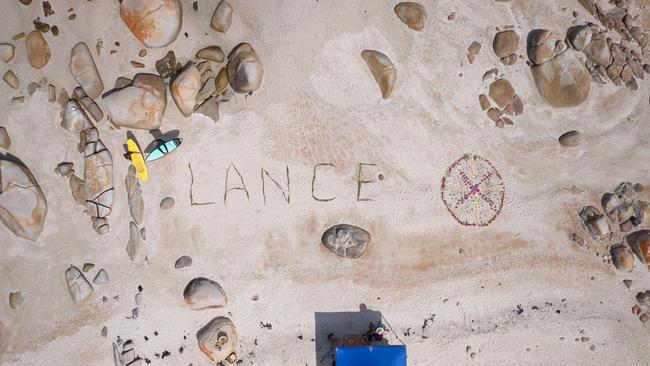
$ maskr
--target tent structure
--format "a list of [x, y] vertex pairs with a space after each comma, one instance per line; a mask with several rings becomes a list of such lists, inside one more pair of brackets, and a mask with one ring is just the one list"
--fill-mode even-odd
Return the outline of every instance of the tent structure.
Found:
[[402, 345], [381, 345], [379, 346], [363, 346], [341, 347], [336, 347], [336, 366], [407, 366], [406, 346]]

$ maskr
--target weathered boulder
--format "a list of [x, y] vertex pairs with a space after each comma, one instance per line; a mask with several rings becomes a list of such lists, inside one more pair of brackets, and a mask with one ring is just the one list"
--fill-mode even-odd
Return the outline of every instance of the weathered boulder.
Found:
[[354, 259], [362, 256], [370, 243], [371, 238], [370, 233], [363, 229], [352, 225], [344, 224], [339, 224], [331, 227], [324, 232], [322, 236], [321, 241], [324, 246], [335, 254], [341, 257]]
[[405, 24], [410, 28], [417, 31], [421, 31], [423, 29], [426, 22], [427, 16], [425, 8], [421, 4], [413, 2], [401, 2], [394, 7], [394, 11], [398, 18]]
[[237, 334], [236, 327], [229, 318], [223, 317], [216, 317], [208, 323], [197, 332], [197, 338], [199, 349], [213, 362], [219, 363], [227, 360], [231, 363], [236, 362]]
[[12, 232], [16, 235], [35, 242], [41, 234], [47, 212], [47, 203], [44, 195], [39, 185], [29, 169], [19, 162], [0, 154], [0, 221]]
[[[516, 54], [518, 50], [520, 36], [513, 30], [506, 30], [497, 33], [493, 41], [493, 49], [496, 55], [500, 58], [503, 63], [507, 65], [511, 65], [515, 63], [517, 59], [517, 55]], [[510, 57], [514, 55], [516, 57]]]
[[51, 56], [51, 52], [48, 44], [41, 32], [35, 30], [31, 32], [26, 36], [25, 41], [26, 51], [28, 60], [31, 66], [36, 69], [42, 69], [49, 61]]
[[361, 55], [379, 86], [383, 99], [387, 99], [391, 96], [395, 86], [397, 77], [397, 72], [391, 60], [387, 56], [380, 52], [375, 50], [363, 50]]
[[164, 47], [175, 41], [181, 29], [183, 13], [181, 4], [179, 0], [122, 0], [120, 3], [120, 16], [135, 37], [139, 39], [145, 46], [153, 48]]
[[612, 261], [616, 269], [623, 271], [631, 272], [634, 267], [634, 256], [631, 250], [626, 246], [622, 244], [618, 244], [611, 247], [610, 252], [612, 259]]
[[256, 91], [260, 87], [263, 77], [264, 69], [260, 59], [256, 52], [250, 44], [246, 43], [241, 43], [232, 50], [228, 56], [227, 72], [228, 80], [233, 90], [238, 93], [246, 93]]
[[115, 91], [103, 98], [104, 104], [108, 112], [109, 118], [116, 124], [120, 126], [129, 128], [150, 130], [160, 128], [165, 110], [167, 105], [167, 98], [165, 82], [162, 77], [151, 74], [139, 74], [135, 76], [132, 84], [121, 89]]
[[217, 308], [227, 305], [227, 297], [221, 286], [215, 281], [203, 277], [199, 277], [190, 281], [185, 288], [183, 294], [185, 301], [190, 307], [193, 310], [200, 310], [210, 308]]
[[201, 74], [195, 63], [189, 61], [184, 68], [178, 73], [172, 82], [170, 87], [172, 96], [175, 103], [184, 116], [189, 117], [192, 113], [197, 103], [197, 96], [202, 86]]
[[79, 42], [71, 49], [70, 68], [71, 73], [77, 82], [91, 99], [95, 99], [100, 96], [104, 88], [104, 86], [91, 53], [87, 46], [84, 42]]
[[78, 268], [74, 266], [70, 266], [65, 272], [65, 278], [67, 285], [69, 293], [72, 299], [74, 304], [78, 304], [88, 299], [92, 294], [93, 290], [92, 286]]
[[91, 128], [83, 131], [85, 144], [84, 151], [84, 177], [86, 192], [86, 201], [87, 213], [91, 216], [95, 230], [100, 234], [104, 234], [108, 232], [109, 228], [106, 218], [111, 212], [114, 197], [113, 176], [113, 163], [112, 156], [110, 152], [99, 138], [99, 134], [96, 128]]
[[581, 218], [583, 227], [591, 236], [595, 240], [603, 239], [607, 237], [611, 232], [611, 230], [606, 216], [601, 214], [596, 207], [592, 206], [585, 206], [582, 210], [579, 215]]
[[552, 59], [539, 65], [533, 65], [531, 69], [535, 83], [540, 94], [545, 101], [550, 105], [554, 107], [569, 107], [576, 106], [584, 102], [589, 95], [591, 82], [591, 75], [585, 67], [574, 54], [575, 50], [567, 49]]
[[527, 49], [528, 57], [534, 65], [542, 64], [553, 59], [557, 55], [563, 52], [567, 47], [562, 37], [547, 30], [541, 30], [534, 30], [529, 33]]

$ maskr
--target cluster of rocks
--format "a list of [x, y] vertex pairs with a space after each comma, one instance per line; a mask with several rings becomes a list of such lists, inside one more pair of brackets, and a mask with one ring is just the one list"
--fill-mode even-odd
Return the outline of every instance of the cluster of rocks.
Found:
[[[236, 327], [228, 317], [219, 316], [214, 318], [198, 331], [196, 335], [199, 348], [212, 362], [220, 363], [226, 361], [230, 363], [237, 363], [237, 334]], [[199, 277], [191, 280], [186, 286], [183, 292], [183, 296], [185, 301], [192, 310], [202, 310], [214, 308], [220, 308], [226, 306], [228, 302], [225, 292], [217, 282], [203, 277]]]
[[596, 0], [578, 0], [589, 13], [597, 18], [601, 24], [609, 30], [613, 30], [620, 34], [625, 41], [636, 42], [642, 49], [646, 50], [650, 44], [650, 35], [640, 26], [634, 24], [635, 18], [629, 12], [629, 0], [616, 0], [610, 1], [615, 7], [606, 12], [601, 7]]
[[567, 32], [567, 38], [568, 42], [574, 49], [583, 53], [586, 57], [585, 65], [596, 82], [604, 83], [607, 78], [617, 85], [624, 85], [633, 90], [639, 89], [637, 79], [643, 80], [645, 77], [644, 72], [650, 72], [650, 66], [642, 64], [642, 57], [640, 53], [633, 49], [627, 47], [622, 43], [616, 43], [594, 24], [589, 23], [586, 25], [580, 25], [569, 28]]
[[324, 232], [321, 238], [322, 245], [336, 255], [344, 258], [355, 259], [361, 257], [367, 249], [371, 240], [371, 236], [369, 232], [359, 227], [347, 224], [338, 224], [331, 227]]
[[[70, 266], [65, 272], [65, 278], [70, 296], [74, 304], [79, 304], [90, 298], [93, 292], [93, 287], [82, 272], [75, 266]], [[109, 276], [105, 269], [101, 268], [96, 274], [93, 280], [93, 284], [98, 285], [108, 284], [109, 280]], [[87, 272], [93, 268], [94, 268], [94, 264], [87, 263], [83, 265], [83, 272]]]
[[[523, 113], [524, 107], [523, 101], [516, 93], [510, 82], [504, 78], [498, 78], [489, 85], [488, 94], [479, 94], [479, 103], [483, 111], [486, 111], [487, 116], [494, 122], [496, 126], [502, 128], [506, 125], [515, 125], [510, 117], [518, 116]], [[493, 77], [497, 77], [498, 73], [498, 69], [492, 69], [484, 74], [483, 80], [486, 81]], [[497, 104], [494, 108], [490, 102]]]
[[505, 65], [511, 65], [515, 64], [519, 56], [517, 53], [518, 52], [520, 36], [513, 29], [509, 29], [496, 33], [493, 42], [493, 49], [495, 53]]
[[[0, 154], [0, 220], [13, 234], [31, 241], [36, 241], [42, 232], [47, 212], [47, 202], [42, 190], [32, 173], [22, 162], [12, 156]], [[5, 136], [0, 136], [0, 145], [9, 149], [11, 142], [8, 135], [3, 127]]]
[[[594, 206], [585, 206], [580, 213], [583, 228], [588, 232], [593, 240], [604, 240], [612, 242], [619, 242], [609, 248], [610, 257], [613, 264], [618, 270], [630, 272], [634, 269], [634, 253], [643, 264], [650, 263], [650, 230], [640, 230], [624, 235], [642, 225], [648, 226], [650, 222], [650, 205], [647, 201], [639, 200], [638, 195], [645, 190], [642, 185], [637, 183], [623, 182], [616, 187], [613, 192], [607, 192], [603, 194], [601, 201], [602, 212]], [[619, 230], [612, 229], [613, 226]]]

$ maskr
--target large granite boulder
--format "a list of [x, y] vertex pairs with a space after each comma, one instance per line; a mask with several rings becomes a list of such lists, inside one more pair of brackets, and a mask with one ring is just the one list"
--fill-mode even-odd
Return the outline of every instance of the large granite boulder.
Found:
[[45, 197], [39, 185], [29, 169], [19, 162], [4, 155], [0, 154], [0, 221], [12, 232], [16, 235], [32, 241], [36, 241], [42, 231], [47, 211], [47, 205]]
[[150, 130], [160, 128], [167, 103], [167, 99], [166, 88], [164, 80], [159, 76], [151, 74], [137, 74], [133, 80], [132, 84], [121, 89], [114, 91], [103, 98], [104, 104], [108, 112], [109, 118], [116, 124], [120, 126], [129, 128]]

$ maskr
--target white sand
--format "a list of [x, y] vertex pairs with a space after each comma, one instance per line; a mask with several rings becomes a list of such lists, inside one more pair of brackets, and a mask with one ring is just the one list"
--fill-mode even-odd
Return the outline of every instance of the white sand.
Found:
[[[59, 127], [59, 108], [40, 91], [18, 106], [8, 101], [20, 93], [0, 84], [0, 124], [8, 129], [14, 144], [9, 152], [22, 159], [36, 177], [49, 201], [45, 228], [37, 243], [26, 242], [0, 227], [0, 362], [4, 365], [112, 365], [111, 340], [134, 339], [136, 352], [160, 365], [209, 365], [196, 346], [195, 332], [216, 315], [230, 316], [240, 333], [240, 355], [246, 365], [316, 365], [314, 311], [355, 311], [361, 303], [382, 312], [408, 346], [409, 365], [647, 364], [649, 329], [631, 313], [635, 292], [647, 289], [648, 272], [639, 262], [633, 274], [622, 274], [595, 255], [605, 253], [605, 244], [592, 242], [579, 226], [578, 211], [586, 204], [598, 205], [601, 194], [625, 180], [650, 185], [647, 78], [636, 92], [612, 85], [592, 85], [590, 98], [579, 107], [557, 110], [542, 102], [524, 60], [505, 68], [490, 49], [495, 30], [511, 23], [522, 37], [519, 53], [524, 53], [526, 36], [531, 29], [546, 28], [562, 34], [574, 21], [572, 10], [579, 11], [578, 22], [595, 21], [576, 1], [425, 1], [429, 17], [423, 32], [410, 31], [393, 13], [394, 1], [231, 1], [235, 9], [232, 28], [224, 35], [212, 31], [208, 25], [217, 0], [201, 1], [198, 13], [184, 0], [184, 26], [176, 42], [141, 59], [137, 54], [142, 47], [119, 19], [117, 1], [51, 0], [56, 14], [44, 19], [38, 0], [28, 8], [13, 0], [3, 0], [0, 40], [16, 44], [17, 58], [0, 70], [13, 69], [21, 80], [21, 89], [44, 76], [55, 85], [71, 92], [75, 83], [68, 71], [69, 50], [77, 41], [85, 41], [95, 55], [95, 41], [102, 37], [105, 50], [95, 58], [107, 91], [118, 77], [135, 75], [130, 59], [146, 63], [144, 71], [155, 72], [154, 62], [171, 49], [183, 64], [199, 49], [215, 43], [227, 52], [241, 41], [252, 43], [265, 65], [263, 87], [250, 98], [239, 97], [221, 106], [221, 119], [216, 125], [202, 115], [184, 119], [169, 97], [162, 130], [180, 129], [184, 144], [172, 155], [149, 165], [150, 181], [144, 184], [146, 249], [137, 261], [131, 263], [126, 252], [129, 216], [124, 181], [129, 163], [121, 157], [126, 132], [101, 124], [100, 135], [113, 154], [116, 195], [109, 234], [98, 237], [81, 207], [74, 204], [66, 180], [52, 172], [61, 161], [72, 161], [80, 174], [84, 161], [76, 151], [77, 137]], [[440, 197], [440, 181], [448, 166], [466, 152], [488, 158], [500, 172], [507, 190], [503, 212], [492, 225], [482, 228], [461, 227], [448, 213]], [[498, 66], [525, 102], [525, 111], [509, 128], [497, 129], [481, 110], [476, 96], [488, 89], [480, 80], [485, 70]], [[374, 240], [364, 258], [354, 261], [336, 258], [319, 244], [322, 231], [341, 221], [358, 225], [370, 231]], [[60, 29], [59, 37], [45, 34], [54, 55], [44, 70], [32, 70], [26, 62], [23, 41], [11, 42], [13, 34], [30, 31], [36, 16]], [[200, 275], [222, 284], [231, 302], [226, 308], [194, 312], [184, 305], [182, 291], [187, 281]], [[88, 280], [102, 267], [109, 273], [111, 283], [96, 287], [91, 301], [73, 307], [62, 275], [68, 265], [96, 264]], [[364, 49], [379, 49], [391, 58], [398, 70], [398, 83], [392, 98], [385, 102], [359, 54]], [[266, 206], [261, 195], [260, 168], [265, 168], [282, 183], [286, 164], [291, 172], [291, 202], [288, 206], [274, 185], [268, 185]], [[378, 164], [365, 170], [372, 177], [382, 172], [387, 179], [362, 188], [372, 202], [356, 202], [356, 178], [358, 162]], [[229, 193], [227, 207], [223, 201], [226, 168], [232, 161], [242, 174], [250, 194], [250, 202], [240, 190]], [[312, 166], [323, 161], [337, 165], [320, 178], [319, 194], [337, 196], [333, 202], [317, 202], [311, 198]], [[560, 147], [556, 137], [572, 128], [583, 133], [586, 141], [574, 150]], [[212, 206], [190, 206], [190, 162], [195, 173], [194, 200], [218, 202]], [[467, 64], [466, 49], [474, 39], [484, 46], [473, 65]], [[138, 284], [144, 288], [139, 318], [129, 320]], [[21, 291], [26, 302], [13, 311], [6, 300], [10, 291]], [[181, 255], [191, 255], [194, 264], [179, 271], [173, 263]], [[157, 205], [166, 195], [176, 197], [176, 207], [164, 212]], [[586, 239], [591, 249], [578, 247], [567, 238], [575, 231]], [[151, 138], [146, 131], [132, 131], [145, 145]], [[422, 321], [433, 313], [436, 320], [422, 332]], [[162, 361], [153, 355], [167, 349], [172, 354]], [[67, 8], [74, 7], [77, 19], [69, 22]], [[621, 283], [626, 277], [635, 280], [629, 291]], [[465, 350], [468, 344], [477, 355], [473, 361]], [[104, 325], [109, 329], [107, 340], [99, 334]], [[259, 322], [272, 323], [272, 330], [261, 328]], [[647, 1], [635, 1], [637, 8], [650, 5]], [[574, 342], [585, 335], [589, 342]], [[409, 327], [414, 335], [402, 336]]]

